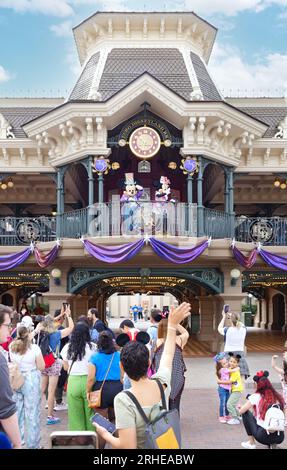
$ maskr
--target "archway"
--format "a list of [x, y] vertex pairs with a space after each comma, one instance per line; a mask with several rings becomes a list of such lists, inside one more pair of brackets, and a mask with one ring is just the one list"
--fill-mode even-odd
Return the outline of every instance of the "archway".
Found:
[[7, 293], [3, 295], [1, 300], [2, 304], [7, 305], [5, 306], [13, 307], [13, 296], [10, 294]]
[[274, 295], [272, 299], [273, 315], [273, 322], [270, 329], [278, 331], [282, 331], [283, 328], [285, 324], [285, 300], [283, 295], [279, 293], [275, 295]]

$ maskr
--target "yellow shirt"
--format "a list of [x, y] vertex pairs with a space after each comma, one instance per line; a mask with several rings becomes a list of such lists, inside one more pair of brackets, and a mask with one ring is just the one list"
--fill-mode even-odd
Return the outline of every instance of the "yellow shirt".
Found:
[[240, 374], [240, 370], [236, 370], [238, 371], [232, 372], [230, 374], [231, 388], [231, 392], [241, 392], [243, 391], [243, 387], [241, 378]]

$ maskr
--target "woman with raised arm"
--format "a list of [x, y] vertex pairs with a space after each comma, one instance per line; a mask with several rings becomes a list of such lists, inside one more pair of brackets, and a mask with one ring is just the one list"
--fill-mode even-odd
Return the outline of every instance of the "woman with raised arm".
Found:
[[[242, 380], [243, 385], [245, 380], [250, 376], [249, 368], [247, 362], [245, 358], [245, 342], [247, 330], [243, 323], [240, 320], [240, 316], [238, 313], [230, 312], [226, 312], [224, 307], [222, 313], [222, 319], [218, 327], [218, 332], [224, 336], [224, 352], [228, 353], [232, 352], [234, 356], [241, 356], [239, 364], [240, 369], [240, 373]], [[226, 327], [227, 320], [231, 320], [231, 326]]]
[[45, 317], [44, 321], [40, 323], [40, 330], [49, 335], [49, 345], [57, 360], [49, 367], [44, 369], [42, 373], [42, 393], [45, 394], [48, 387], [48, 414], [46, 424], [51, 425], [59, 423], [60, 419], [54, 415], [53, 411], [55, 399], [55, 393], [62, 366], [62, 361], [59, 357], [61, 340], [62, 339], [68, 336], [73, 332], [74, 324], [71, 314], [70, 306], [68, 305], [66, 309], [62, 307], [60, 316], [65, 316], [69, 325], [62, 330], [58, 330], [53, 317], [49, 315]]
[[[149, 352], [144, 343], [137, 340], [128, 342], [123, 348], [121, 352], [121, 366], [130, 379], [132, 385], [130, 391], [137, 400], [143, 409], [148, 419], [152, 420], [161, 414], [161, 407], [162, 405], [160, 389], [156, 379], [160, 382], [163, 387], [167, 404], [170, 394], [170, 390], [172, 366], [176, 345], [176, 335], [178, 326], [186, 317], [190, 315], [190, 303], [183, 303], [176, 308], [171, 310], [168, 320], [167, 334], [159, 367], [157, 372], [150, 380], [147, 376], [148, 370], [150, 364], [149, 357]], [[140, 414], [132, 399], [124, 392], [120, 392], [115, 398], [114, 403], [116, 426], [118, 437], [115, 437], [105, 429], [99, 425], [95, 425], [98, 434], [115, 449], [140, 449], [144, 448], [146, 423]], [[138, 333], [138, 338], [143, 333]]]

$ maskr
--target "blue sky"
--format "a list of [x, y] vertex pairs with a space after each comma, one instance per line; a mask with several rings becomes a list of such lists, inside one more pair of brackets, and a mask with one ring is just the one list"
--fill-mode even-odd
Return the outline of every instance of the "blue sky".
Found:
[[[71, 28], [98, 10], [137, 10], [137, 2], [129, 0], [113, 0], [101, 3], [93, 0], [0, 0], [0, 96], [65, 95], [72, 87], [80, 70]], [[169, 11], [176, 10], [187, 10], [195, 12], [218, 27], [218, 36], [210, 62], [210, 70], [218, 85], [227, 94], [245, 93], [258, 95], [260, 90], [265, 94], [287, 94], [287, 0], [187, 0], [174, 2], [153, 0], [145, 0], [141, 7], [147, 10]]]

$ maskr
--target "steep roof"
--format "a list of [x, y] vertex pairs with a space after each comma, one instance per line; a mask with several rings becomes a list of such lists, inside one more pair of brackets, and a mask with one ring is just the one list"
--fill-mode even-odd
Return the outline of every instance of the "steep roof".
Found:
[[275, 135], [278, 130], [278, 126], [281, 121], [287, 116], [287, 107], [264, 107], [260, 106], [256, 107], [254, 106], [252, 107], [238, 107], [238, 109], [250, 115], [250, 116], [260, 120], [267, 124], [269, 127], [265, 133], [263, 137], [266, 138], [271, 138]]
[[[190, 95], [193, 89], [182, 53], [176, 48], [114, 48], [108, 55], [100, 80], [98, 90], [101, 97], [101, 101], [106, 101], [118, 92], [127, 86], [144, 73], [148, 73], [184, 99], [190, 101]], [[92, 84], [99, 60], [99, 53], [95, 53], [87, 63], [68, 100], [83, 99], [88, 99]], [[205, 100], [223, 100], [211, 78], [203, 61], [195, 53], [190, 53], [191, 60], [196, 74]]]
[[0, 107], [0, 114], [2, 114], [12, 127], [12, 131], [16, 138], [27, 138], [26, 134], [22, 128], [22, 125], [36, 118], [41, 116], [49, 111], [53, 110], [53, 107], [10, 107], [4, 108], [6, 107]]

